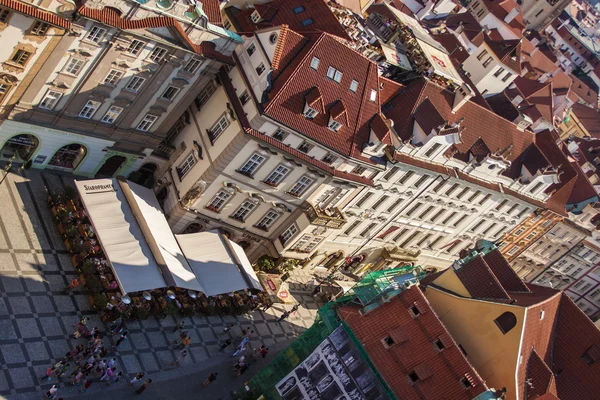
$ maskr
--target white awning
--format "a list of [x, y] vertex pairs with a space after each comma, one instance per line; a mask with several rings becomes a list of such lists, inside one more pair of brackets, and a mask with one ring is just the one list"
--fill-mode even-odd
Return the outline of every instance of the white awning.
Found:
[[99, 179], [85, 181], [75, 181], [76, 186], [98, 239], [124, 293], [162, 288], [173, 285], [177, 287], [204, 292], [208, 296], [236, 291], [248, 288], [262, 290], [262, 287], [242, 248], [216, 231], [174, 236], [152, 190], [128, 181], [120, 183], [117, 179]]
[[143, 234], [118, 184], [115, 179], [98, 179], [85, 181], [75, 181], [76, 187], [79, 193], [97, 237], [100, 241], [106, 257], [111, 264], [121, 288], [126, 293], [166, 287], [165, 281], [148, 245], [143, 239]]
[[255, 273], [242, 248], [216, 231], [208, 231], [199, 233], [176, 235], [175, 236], [192, 269], [205, 289], [204, 293], [208, 296], [250, 288], [262, 290], [262, 287]]

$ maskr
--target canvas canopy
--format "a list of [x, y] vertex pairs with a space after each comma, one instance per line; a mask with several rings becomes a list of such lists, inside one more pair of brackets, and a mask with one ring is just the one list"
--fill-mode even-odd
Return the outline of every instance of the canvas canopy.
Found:
[[76, 187], [79, 193], [97, 237], [112, 268], [123, 293], [128, 293], [167, 287], [176, 287], [203, 292], [208, 295], [215, 295], [249, 288], [263, 290], [243, 249], [216, 231], [174, 236], [152, 190], [128, 181], [123, 178], [81, 181], [75, 181]]

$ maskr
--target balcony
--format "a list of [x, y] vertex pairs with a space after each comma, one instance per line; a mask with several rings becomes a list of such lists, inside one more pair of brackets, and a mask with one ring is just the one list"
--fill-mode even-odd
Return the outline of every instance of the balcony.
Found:
[[302, 208], [305, 212], [311, 223], [311, 224], [336, 229], [340, 229], [345, 225], [347, 221], [343, 213], [338, 208], [334, 207], [322, 209], [307, 202], [302, 204]]
[[172, 146], [163, 142], [161, 142], [153, 152], [153, 154], [157, 156], [165, 159], [168, 160], [174, 152], [175, 148]]

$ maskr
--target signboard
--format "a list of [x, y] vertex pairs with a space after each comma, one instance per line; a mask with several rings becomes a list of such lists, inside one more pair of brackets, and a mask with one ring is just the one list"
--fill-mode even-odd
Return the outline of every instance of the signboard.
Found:
[[366, 361], [351, 341], [342, 327], [339, 327], [327, 338], [300, 364], [289, 374], [275, 385], [276, 389], [283, 400], [336, 400], [340, 399], [355, 400], [383, 400], [389, 398], [383, 390], [371, 369], [366, 365]]
[[291, 296], [288, 289], [288, 284], [282, 280], [282, 276], [275, 274], [269, 274], [262, 272], [256, 275], [257, 276], [266, 293], [270, 296], [272, 301], [281, 303], [282, 302], [287, 303], [295, 301]]
[[34, 159], [33, 163], [38, 164], [42, 164], [46, 161], [47, 157], [46, 155], [39, 155]]
[[28, 135], [17, 135], [19, 136], [14, 136], [10, 138], [7, 142], [13, 144], [25, 146], [35, 146], [38, 144]]

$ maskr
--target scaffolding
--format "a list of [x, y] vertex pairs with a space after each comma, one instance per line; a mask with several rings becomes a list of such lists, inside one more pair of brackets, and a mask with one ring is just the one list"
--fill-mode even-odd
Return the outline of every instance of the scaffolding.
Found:
[[374, 308], [416, 282], [426, 275], [419, 267], [405, 266], [382, 271], [371, 272], [366, 275], [343, 296], [334, 301], [329, 302], [319, 309], [313, 325], [309, 328], [284, 350], [268, 365], [246, 383], [246, 387], [233, 393], [233, 399], [260, 399], [277, 400], [281, 399], [275, 387], [277, 383], [287, 375], [303, 361], [337, 328], [341, 325], [362, 355], [390, 399], [397, 399], [374, 366], [368, 355], [352, 331], [337, 315], [337, 309], [347, 304], [360, 304], [364, 309]]

